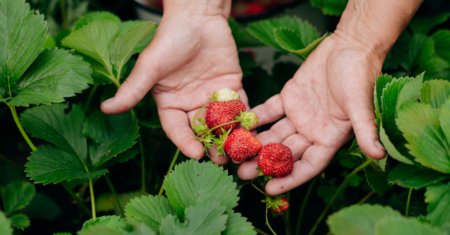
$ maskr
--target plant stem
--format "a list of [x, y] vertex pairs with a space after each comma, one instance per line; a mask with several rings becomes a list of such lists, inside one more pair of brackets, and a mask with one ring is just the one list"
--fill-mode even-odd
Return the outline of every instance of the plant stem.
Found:
[[310, 232], [309, 235], [312, 235], [316, 229], [318, 225], [321, 221], [332, 204], [339, 194], [340, 192], [347, 183], [350, 178], [359, 171], [364, 168], [372, 162], [374, 160], [371, 158], [365, 162], [361, 165], [353, 170], [345, 179], [336, 192], [333, 197], [324, 210], [316, 222], [314, 226]]
[[98, 86], [96, 83], [92, 88], [87, 101], [85, 107], [85, 109], [83, 110], [88, 111], [89, 107], [91, 102], [98, 87]]
[[139, 143], [140, 149], [141, 161], [142, 179], [141, 178], [142, 183], [141, 190], [141, 194], [144, 195], [147, 193], [146, 188], [146, 174], [145, 159], [143, 143], [141, 135], [139, 135]]
[[62, 23], [63, 30], [68, 30], [68, 26], [67, 17], [66, 11], [65, 0], [60, 0], [61, 7]]
[[[169, 175], [175, 164], [177, 159], [180, 152], [181, 151], [177, 148], [176, 152], [172, 160], [171, 164], [167, 173], [165, 177], [169, 176]], [[165, 184], [165, 181], [163, 181], [163, 183], [158, 194], [158, 196], [161, 196], [163, 192]]]
[[191, 124], [191, 128], [194, 130], [195, 125], [195, 121], [197, 116], [201, 111], [207, 107], [207, 105], [204, 106], [197, 111], [197, 112], [194, 116]]
[[303, 213], [304, 215], [305, 208], [307, 204], [307, 202], [311, 193], [316, 181], [317, 181], [318, 177], [315, 177], [311, 182], [304, 199], [302, 205], [297, 222], [297, 226], [295, 234], [299, 235], [300, 234], [300, 230], [302, 221]]
[[412, 186], [409, 191], [409, 194], [408, 195], [406, 209], [405, 216], [408, 217], [409, 211], [410, 201], [413, 189]]
[[268, 195], [256, 186], [252, 183], [250, 184], [256, 189], [263, 194], [268, 197]]
[[233, 121], [226, 123], [220, 125], [215, 127], [210, 130], [211, 132], [216, 129], [223, 126], [234, 123], [241, 122], [240, 120], [237, 120]]
[[89, 179], [89, 183], [90, 191], [91, 201], [92, 213], [93, 221], [97, 220], [96, 219], [96, 210], [95, 199], [93, 185], [92, 179]]
[[113, 194], [115, 198], [121, 213], [122, 217], [125, 218], [124, 212], [120, 202], [119, 200], [113, 184], [112, 183], [108, 175], [109, 174], [105, 174], [105, 178], [109, 186], [111, 191]]
[[62, 184], [64, 187], [80, 206], [83, 210], [84, 212], [90, 216], [92, 216], [92, 214], [86, 206], [80, 199], [72, 190], [68, 185], [66, 181], [63, 181]]
[[373, 190], [370, 192], [356, 204], [360, 205], [363, 204], [365, 201], [373, 195], [375, 191]]
[[24, 138], [30, 147], [33, 151], [37, 151], [36, 147], [34, 145], [31, 141], [26, 133], [23, 128], [20, 122], [16, 111], [15, 106], [11, 105], [9, 105], [10, 108], [15, 122], [21, 133]]
[[268, 215], [268, 205], [266, 202], [266, 214], [265, 212], [266, 223], [273, 234], [276, 235], [276, 234], [271, 227], [269, 223], [267, 213]]
[[254, 230], [260, 234], [263, 235], [269, 235], [269, 234], [256, 227], [254, 227]]

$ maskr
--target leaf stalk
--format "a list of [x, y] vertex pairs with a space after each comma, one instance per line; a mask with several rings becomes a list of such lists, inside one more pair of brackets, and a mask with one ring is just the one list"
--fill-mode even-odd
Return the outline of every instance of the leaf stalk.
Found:
[[[176, 152], [172, 160], [171, 164], [167, 173], [165, 177], [169, 176], [169, 175], [173, 168], [175, 164], [177, 159], [180, 152], [180, 149], [177, 148]], [[164, 180], [163, 183], [158, 194], [158, 196], [162, 196], [163, 190], [164, 190], [165, 182]]]
[[89, 179], [89, 183], [90, 191], [91, 200], [92, 216], [94, 222], [96, 219], [96, 210], [95, 199], [93, 185], [92, 179]]
[[410, 202], [413, 189], [412, 186], [409, 191], [408, 197], [407, 200], [405, 215], [407, 217], [408, 217], [409, 211]]
[[62, 184], [64, 187], [69, 193], [78, 204], [83, 210], [87, 215], [92, 216], [92, 214], [86, 206], [81, 200], [73, 191], [68, 185], [66, 181], [63, 181]]
[[26, 133], [23, 128], [23, 127], [20, 122], [16, 111], [15, 106], [11, 105], [8, 104], [8, 105], [10, 108], [15, 122], [19, 130], [26, 141], [30, 147], [33, 151], [37, 151], [37, 149], [31, 141]]
[[113, 184], [112, 183], [108, 175], [109, 174], [105, 174], [105, 178], [109, 186], [111, 191], [114, 196], [117, 203], [120, 211], [123, 218], [125, 218], [124, 211], [118, 197]]
[[374, 160], [371, 158], [365, 162], [361, 165], [354, 169], [345, 179], [336, 192], [333, 197], [324, 210], [316, 222], [314, 226], [311, 230], [309, 234], [310, 235], [312, 235], [317, 228], [318, 225], [321, 221], [330, 207], [341, 191], [347, 183], [351, 177], [364, 168], [372, 162]]

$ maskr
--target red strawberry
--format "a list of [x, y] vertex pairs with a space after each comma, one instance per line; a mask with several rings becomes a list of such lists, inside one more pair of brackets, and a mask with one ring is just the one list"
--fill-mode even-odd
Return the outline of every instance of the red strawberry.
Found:
[[263, 147], [259, 153], [257, 162], [260, 169], [265, 176], [273, 177], [283, 177], [289, 174], [293, 170], [294, 162], [291, 150], [287, 146], [280, 144], [271, 143]]
[[263, 12], [266, 11], [266, 7], [264, 5], [257, 3], [250, 3], [248, 6], [246, 13], [248, 15], [258, 14]]
[[[242, 101], [238, 100], [231, 100], [229, 101], [214, 101], [209, 104], [206, 108], [206, 112], [205, 121], [209, 129], [211, 129], [222, 124], [227, 123], [232, 121], [236, 121], [235, 117], [240, 116], [241, 112], [246, 111], [246, 106]], [[222, 128], [227, 131], [231, 128], [232, 129], [238, 128], [239, 122], [235, 122], [237, 123], [228, 124], [219, 128], [213, 130], [212, 133], [216, 135], [222, 134]]]
[[287, 211], [289, 207], [289, 203], [286, 197], [287, 196], [285, 196], [280, 199], [280, 201], [281, 201], [283, 205], [278, 205], [278, 209], [270, 208], [271, 211], [276, 213], [280, 214], [284, 211]]
[[241, 162], [245, 161], [250, 158], [257, 155], [260, 151], [263, 145], [247, 130], [243, 128], [238, 128], [231, 133], [226, 139], [224, 148], [227, 153], [233, 160]]

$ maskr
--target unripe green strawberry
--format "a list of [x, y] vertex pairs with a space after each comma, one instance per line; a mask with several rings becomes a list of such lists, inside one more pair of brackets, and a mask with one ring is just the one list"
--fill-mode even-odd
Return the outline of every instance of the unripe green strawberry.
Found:
[[[278, 203], [277, 203], [278, 208], [275, 207], [277, 206], [272, 206], [270, 209], [271, 211], [275, 213], [282, 214], [282, 212], [287, 211], [289, 207], [289, 203], [285, 195], [284, 197], [280, 198]], [[281, 204], [283, 205], [278, 205]]]
[[263, 147], [259, 153], [257, 162], [259, 168], [264, 175], [270, 177], [283, 177], [289, 174], [293, 169], [294, 163], [294, 159], [291, 150], [287, 146], [280, 144], [272, 143]]
[[215, 101], [225, 101], [236, 100], [240, 100], [240, 96], [234, 91], [228, 88], [224, 88], [216, 92], [212, 95], [212, 100]]
[[238, 117], [236, 117], [236, 120], [240, 120], [241, 122], [241, 126], [246, 129], [249, 130], [255, 126], [259, 121], [259, 119], [255, 113], [251, 112], [244, 112]]
[[225, 142], [224, 148], [227, 154], [234, 160], [240, 162], [246, 161], [248, 159], [255, 156], [261, 151], [262, 145], [259, 140], [254, 137], [251, 132], [243, 128], [238, 128], [231, 133], [227, 138]]
[[[214, 101], [209, 104], [206, 109], [205, 121], [209, 129], [213, 129], [213, 128], [218, 126], [232, 121], [236, 121], [235, 117], [240, 115], [243, 112], [245, 112], [246, 108], [245, 104], [239, 100], [232, 100], [228, 101]], [[214, 129], [212, 132], [213, 134], [218, 135], [222, 134], [222, 128], [227, 132], [230, 128], [233, 129], [238, 128], [239, 122], [229, 124], [225, 125], [220, 128]]]

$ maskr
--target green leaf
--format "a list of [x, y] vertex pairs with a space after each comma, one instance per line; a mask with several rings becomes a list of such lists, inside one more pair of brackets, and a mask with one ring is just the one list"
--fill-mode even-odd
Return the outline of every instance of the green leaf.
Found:
[[408, 143], [406, 146], [409, 150], [410, 154], [415, 157], [415, 160], [424, 166], [445, 173], [450, 173], [450, 158], [448, 152], [448, 144], [443, 131], [440, 127], [439, 122], [440, 118], [450, 118], [450, 111], [441, 113], [443, 114], [439, 118], [439, 112], [430, 105], [422, 103], [409, 103], [411, 104], [406, 104], [400, 109], [397, 121], [398, 127], [402, 132]]
[[233, 18], [229, 18], [228, 21], [230, 27], [232, 32], [233, 37], [236, 43], [237, 49], [253, 47], [260, 47], [265, 45], [261, 43], [261, 42], [250, 34], [247, 30], [243, 29], [239, 23], [235, 20]]
[[436, 53], [450, 65], [450, 31], [446, 29], [445, 29], [437, 31], [431, 37], [434, 42], [435, 48]]
[[72, 154], [61, 149], [59, 149], [49, 146], [42, 146], [36, 151], [32, 152], [32, 156], [28, 158], [29, 162], [25, 164], [26, 168], [27, 176], [36, 183], [42, 183], [45, 185], [53, 182], [55, 184], [66, 180], [68, 181], [76, 179], [91, 179], [98, 178], [109, 172], [105, 169], [87, 172], [85, 167], [77, 157]]
[[102, 234], [109, 235], [128, 235], [128, 233], [125, 233], [123, 230], [110, 228], [104, 225], [100, 225], [102, 224], [99, 225], [91, 226], [78, 232], [77, 234], [80, 235], [98, 235]]
[[[380, 166], [373, 162], [372, 163], [371, 161], [370, 166], [364, 168], [365, 172], [366, 179], [369, 185], [375, 192], [381, 196], [385, 194], [390, 188], [389, 184], [388, 183], [388, 176], [390, 169], [389, 164], [387, 163], [384, 171]], [[388, 159], [386, 158], [382, 160], [386, 161]]]
[[73, 235], [71, 233], [65, 232], [61, 232], [57, 233], [52, 234], [54, 235]]
[[[426, 63], [429, 59], [431, 59], [433, 55], [435, 52], [434, 47], [434, 43], [432, 39], [421, 34], [417, 34], [412, 37], [408, 53], [409, 58], [409, 62], [408, 66], [406, 70], [408, 71], [412, 71], [414, 67], [419, 66], [422, 64]], [[424, 71], [418, 71], [420, 73]]]
[[[313, 43], [317, 44], [320, 42], [319, 38], [319, 34], [316, 28], [314, 28], [311, 24], [296, 17], [282, 17], [277, 19], [265, 20], [254, 22], [249, 24], [248, 30], [251, 34], [262, 42], [267, 45], [288, 53], [290, 51], [283, 48], [284, 47], [297, 50], [302, 49]], [[313, 44], [311, 47], [300, 53], [306, 55], [316, 47]], [[295, 45], [296, 43], [301, 44], [301, 48]], [[282, 43], [283, 47], [279, 44]]]
[[381, 108], [382, 112], [381, 116], [382, 122], [380, 128], [380, 138], [386, 149], [391, 156], [397, 160], [409, 164], [413, 164], [412, 160], [413, 158], [408, 152], [405, 146], [406, 141], [401, 131], [399, 130], [395, 121], [398, 115], [398, 109], [404, 104], [410, 102], [415, 102], [418, 98], [423, 78], [423, 73], [415, 78], [405, 77], [393, 80], [387, 84], [383, 90], [381, 98]]
[[177, 216], [172, 215], [168, 215], [162, 222], [160, 229], [161, 235], [177, 234], [190, 235], [202, 234], [203, 235], [218, 235], [225, 230], [225, 225], [227, 221], [227, 215], [224, 215], [225, 209], [219, 202], [209, 201], [204, 201], [196, 204], [192, 206], [186, 208], [184, 217], [185, 219], [185, 223], [180, 222]]
[[0, 211], [0, 234], [5, 235], [12, 235], [13, 233], [13, 229], [11, 227], [11, 221], [8, 219], [6, 217], [2, 211]]
[[385, 74], [386, 75], [382, 75], [378, 76], [375, 82], [374, 97], [374, 107], [376, 115], [377, 121], [376, 119], [377, 125], [379, 128], [381, 124], [381, 114], [382, 100], [382, 96], [383, 90], [386, 86], [389, 83], [393, 80], [392, 76]]
[[329, 15], [333, 15], [338, 16], [342, 14], [346, 7], [348, 0], [311, 0], [312, 7], [313, 6], [318, 7], [322, 9], [323, 13], [324, 14]]
[[226, 229], [220, 234], [225, 235], [256, 235], [257, 233], [251, 223], [247, 221], [246, 217], [242, 217], [240, 213], [236, 213], [232, 210], [227, 210], [225, 214], [229, 216], [228, 217], [226, 225]]
[[238, 190], [236, 190], [236, 183], [233, 182], [232, 176], [228, 176], [228, 172], [219, 167], [211, 162], [200, 163], [195, 160], [189, 160], [176, 166], [174, 171], [165, 179], [165, 189], [172, 206], [177, 213], [178, 217], [182, 218], [186, 207], [208, 200], [212, 201], [213, 200], [217, 201], [228, 209], [232, 209], [237, 205], [238, 197]]
[[105, 163], [104, 167], [108, 167], [112, 166], [117, 163], [123, 163], [128, 161], [137, 156], [140, 152], [137, 148], [133, 148], [126, 150], [126, 151], [119, 154]]
[[[154, 34], [158, 26], [157, 24], [154, 24], [154, 26], [151, 30], [149, 34], [140, 42], [137, 45], [135, 49], [134, 53], [141, 53], [148, 45], [153, 37]], [[120, 27], [121, 29], [120, 35], [121, 34], [122, 34], [133, 27], [141, 23], [143, 23], [144, 22], [139, 20], [135, 20], [133, 21], [126, 21], [122, 23]]]
[[8, 103], [17, 106], [24, 106], [28, 107], [31, 104], [37, 105], [40, 104], [49, 104], [57, 102], [63, 102], [65, 97], [72, 97], [86, 89], [93, 83], [91, 76], [92, 70], [86, 62], [82, 60], [82, 57], [73, 55], [67, 51], [55, 48], [43, 51], [15, 85], [11, 87], [13, 97]]
[[414, 234], [439, 235], [446, 235], [441, 232], [436, 228], [434, 228], [428, 224], [419, 222], [416, 218], [410, 218], [400, 217], [396, 218], [383, 219], [378, 223], [376, 224], [374, 232], [375, 235], [410, 235]]
[[131, 202], [127, 204], [125, 210], [125, 214], [128, 220], [131, 221], [143, 222], [150, 227], [153, 231], [158, 231], [162, 221], [169, 215], [175, 215], [174, 211], [168, 200], [164, 197], [154, 196], [148, 195], [150, 196], [143, 196], [139, 198], [132, 199]]
[[430, 221], [431, 225], [440, 226], [450, 221], [450, 183], [446, 183], [448, 184], [444, 184], [429, 186], [426, 188], [425, 197], [425, 202], [428, 203], [427, 210], [429, 214], [425, 217]]
[[25, 129], [35, 137], [43, 139], [54, 144], [60, 148], [78, 157], [83, 163], [87, 163], [87, 147], [86, 138], [82, 132], [84, 120], [84, 113], [81, 107], [74, 105], [71, 112], [67, 115], [65, 114], [66, 104], [54, 104], [56, 105], [35, 107], [25, 110], [22, 114], [20, 120]]
[[450, 83], [449, 81], [441, 80], [432, 80], [424, 82], [424, 83], [421, 89], [420, 95], [420, 99], [422, 103], [432, 104], [431, 105], [432, 107], [437, 109], [441, 107], [442, 103], [443, 105], [447, 99], [450, 95]]
[[282, 28], [274, 29], [275, 38], [278, 44], [284, 49], [290, 52], [298, 54], [305, 60], [311, 52], [319, 45], [322, 40], [332, 34], [328, 33], [319, 38], [315, 39], [316, 35], [309, 32], [318, 32], [311, 25], [305, 22], [303, 27], [300, 27], [300, 34], [305, 35], [310, 35], [315, 37], [305, 38], [301, 38], [299, 34], [297, 34], [294, 30], [283, 27]]
[[41, 52], [46, 39], [47, 26], [44, 20], [44, 16], [30, 9], [30, 5], [23, 0], [2, 0], [0, 6], [0, 31], [0, 97], [4, 98], [10, 96], [10, 87], [13, 87], [27, 69], [35, 60]]
[[61, 215], [61, 210], [59, 206], [51, 199], [44, 194], [42, 193], [37, 192], [27, 207], [21, 211], [23, 213], [29, 217], [31, 218], [50, 221]]
[[442, 78], [443, 79], [450, 80], [450, 66], [444, 59], [437, 57], [433, 57], [428, 60], [418, 65], [418, 67], [414, 70], [413, 74], [418, 74], [426, 71], [424, 78], [424, 80], [440, 79]]
[[16, 214], [12, 216], [11, 215], [12, 226], [16, 227], [17, 228], [22, 230], [22, 231], [26, 228], [30, 226], [30, 221], [28, 217], [26, 215], [22, 214]]
[[23, 181], [20, 181], [9, 184], [4, 188], [2, 197], [4, 209], [6, 214], [9, 215], [17, 211], [18, 210], [22, 209], [29, 204], [35, 194], [35, 189], [34, 185], [28, 182]]
[[403, 187], [408, 188], [420, 189], [427, 186], [438, 183], [446, 179], [450, 178], [450, 175], [443, 174], [439, 172], [425, 168], [423, 169], [416, 166], [409, 165], [401, 163], [395, 167], [389, 174], [388, 181], [394, 183], [398, 184], [398, 185]]
[[101, 225], [114, 229], [118, 229], [126, 225], [126, 220], [117, 216], [103, 216], [101, 217], [97, 217], [95, 221], [92, 219], [89, 220], [84, 223], [82, 228], [83, 230], [96, 225]]
[[137, 123], [132, 117], [130, 112], [117, 115], [106, 115], [100, 112], [95, 112], [88, 117], [84, 126], [83, 133], [93, 141], [89, 146], [90, 159], [93, 166], [97, 167], [102, 165], [117, 155], [132, 147], [136, 143], [136, 139], [138, 136], [138, 129]]
[[100, 20], [89, 24], [86, 26], [78, 30], [73, 32], [67, 37], [62, 41], [62, 44], [67, 47], [74, 49], [78, 52], [91, 58], [105, 66], [110, 76], [113, 72], [110, 57], [110, 49], [120, 30], [119, 26], [115, 22], [111, 20]]
[[408, 70], [409, 66], [409, 57], [408, 53], [411, 41], [412, 36], [411, 35], [406, 29], [405, 31], [403, 31], [386, 57], [386, 58], [383, 65], [383, 70], [390, 69], [395, 69], [400, 66], [401, 67], [406, 70]]
[[44, 44], [43, 47], [45, 49], [49, 49], [57, 47], [55, 40], [52, 36], [47, 35], [47, 39]]
[[91, 12], [85, 15], [77, 20], [74, 25], [74, 31], [76, 31], [89, 24], [96, 21], [103, 20], [110, 20], [119, 25], [122, 23], [119, 17], [109, 12], [105, 11], [99, 11], [95, 12]]
[[388, 219], [401, 218], [400, 212], [395, 211], [389, 207], [383, 207], [379, 205], [372, 205], [364, 204], [362, 205], [356, 205], [345, 208], [329, 216], [327, 220], [328, 225], [332, 234], [337, 235], [346, 235], [350, 234], [355, 235], [361, 234], [368, 235], [374, 235], [374, 229], [377, 223], [382, 219]]
[[111, 61], [114, 66], [116, 71], [120, 74], [122, 69], [125, 64], [135, 52], [135, 49], [139, 42], [140, 42], [150, 34], [155, 27], [155, 24], [151, 22], [143, 22], [133, 27], [117, 37], [113, 44], [111, 46], [110, 51]]
[[409, 25], [413, 34], [422, 34], [427, 35], [432, 28], [439, 24], [446, 22], [450, 16], [450, 13], [443, 13], [441, 14], [431, 16], [433, 17], [422, 18], [418, 18], [412, 19]]

